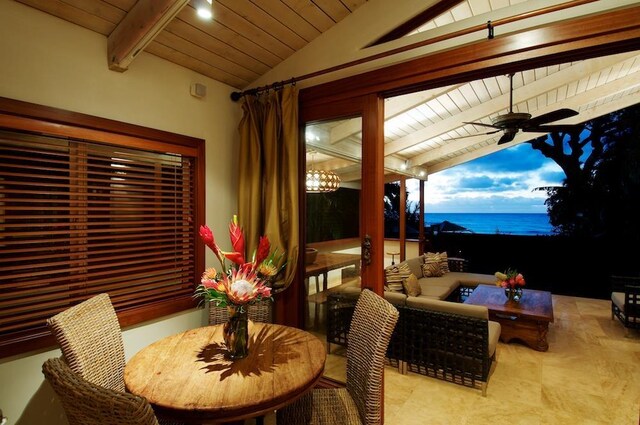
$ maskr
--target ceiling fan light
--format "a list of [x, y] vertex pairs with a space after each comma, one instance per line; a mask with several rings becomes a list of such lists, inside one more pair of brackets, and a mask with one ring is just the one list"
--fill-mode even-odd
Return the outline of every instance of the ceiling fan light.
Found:
[[309, 169], [306, 174], [306, 189], [307, 193], [324, 193], [336, 191], [340, 186], [340, 177], [332, 171]]

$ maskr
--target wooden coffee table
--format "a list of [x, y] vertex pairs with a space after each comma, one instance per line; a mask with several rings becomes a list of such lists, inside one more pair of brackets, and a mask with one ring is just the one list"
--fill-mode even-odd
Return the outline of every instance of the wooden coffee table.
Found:
[[523, 289], [523, 296], [519, 302], [507, 301], [503, 288], [494, 286], [480, 284], [464, 302], [467, 304], [486, 306], [489, 311], [489, 319], [501, 323], [500, 341], [507, 342], [516, 339], [521, 341], [533, 349], [540, 351], [548, 351], [547, 335], [549, 323], [554, 321], [553, 312], [552, 297], [550, 292], [527, 289]]

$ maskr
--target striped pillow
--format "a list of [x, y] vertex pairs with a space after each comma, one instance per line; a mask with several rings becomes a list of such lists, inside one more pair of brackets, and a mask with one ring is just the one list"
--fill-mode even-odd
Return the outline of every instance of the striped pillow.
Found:
[[444, 252], [439, 253], [440, 261], [440, 268], [444, 275], [444, 273], [448, 273], [450, 272], [448, 264], [448, 256], [446, 251]]
[[424, 264], [422, 265], [423, 277], [439, 277], [443, 275], [441, 268], [440, 256], [439, 253], [428, 252], [424, 254]]
[[405, 279], [407, 279], [411, 273], [409, 266], [405, 262], [400, 264], [388, 267], [385, 270], [385, 289], [391, 292], [398, 292], [403, 293], [404, 291], [403, 283]]

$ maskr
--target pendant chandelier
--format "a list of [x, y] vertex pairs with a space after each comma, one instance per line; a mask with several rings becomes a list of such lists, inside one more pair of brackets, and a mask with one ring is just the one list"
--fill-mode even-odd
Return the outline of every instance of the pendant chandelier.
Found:
[[[318, 170], [313, 168], [313, 159], [311, 168], [306, 171], [306, 193], [324, 193], [336, 191], [340, 185], [340, 177], [332, 171], [324, 170]], [[315, 153], [311, 153], [312, 158]]]

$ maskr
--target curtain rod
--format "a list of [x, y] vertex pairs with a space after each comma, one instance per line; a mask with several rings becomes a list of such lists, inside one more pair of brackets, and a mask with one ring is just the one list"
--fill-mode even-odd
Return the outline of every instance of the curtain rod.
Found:
[[296, 82], [319, 76], [358, 65], [389, 56], [450, 39], [482, 30], [488, 30], [488, 39], [494, 39], [494, 28], [503, 25], [519, 21], [525, 19], [550, 13], [598, 1], [599, 0], [571, 0], [571, 1], [526, 12], [510, 17], [499, 19], [495, 21], [489, 21], [485, 24], [476, 25], [468, 28], [440, 36], [410, 44], [349, 62], [320, 70], [286, 80], [247, 90], [238, 92], [232, 92], [230, 96], [232, 101], [236, 101], [240, 99], [245, 95], [255, 95], [263, 91], [282, 89], [287, 84], [295, 85]]

